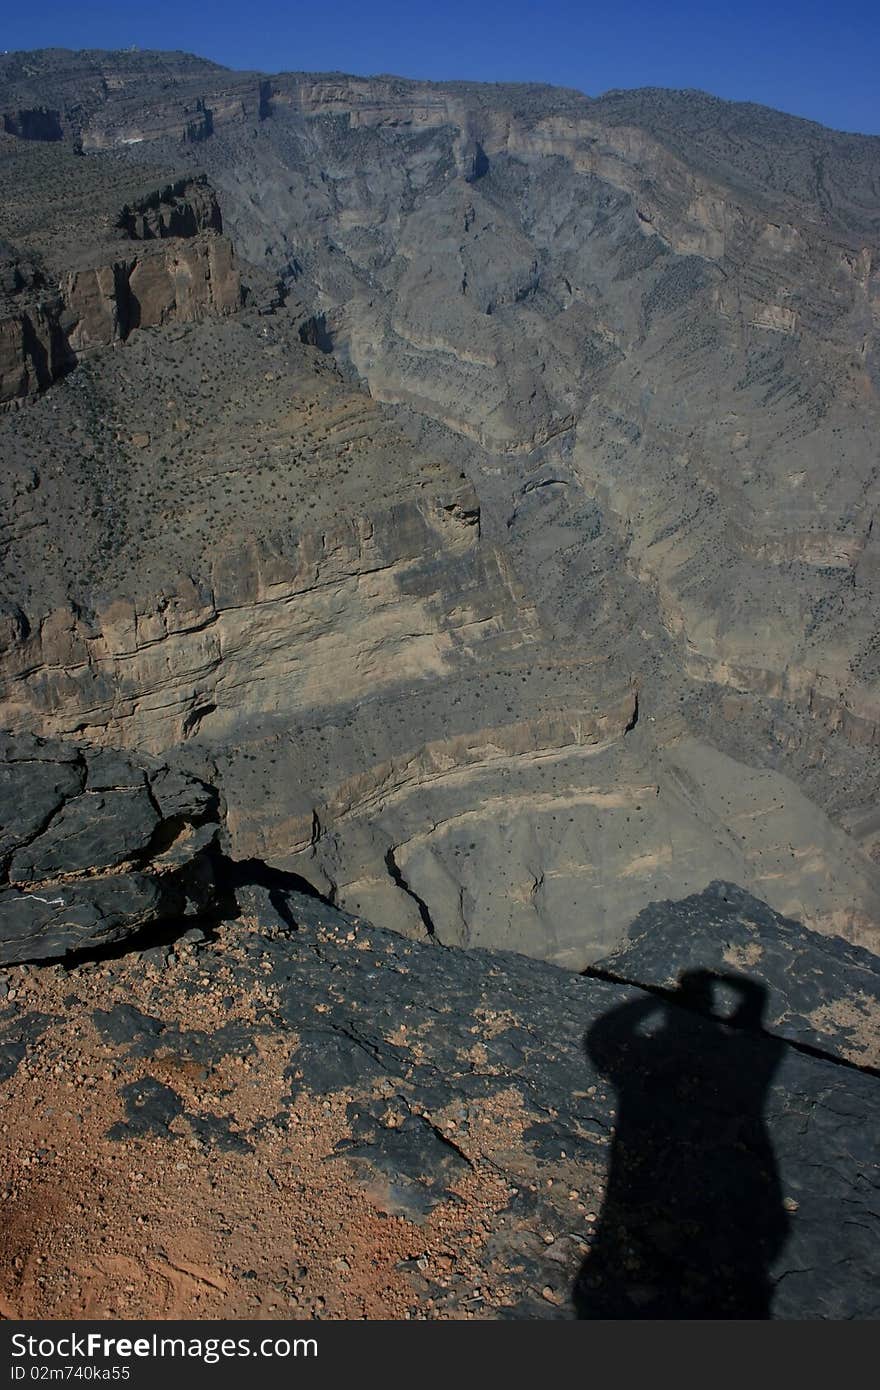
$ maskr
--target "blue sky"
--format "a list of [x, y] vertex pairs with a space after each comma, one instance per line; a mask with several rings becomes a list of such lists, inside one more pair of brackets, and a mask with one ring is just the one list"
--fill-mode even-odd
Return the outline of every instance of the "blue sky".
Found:
[[42, 0], [38, 6], [7, 6], [0, 22], [0, 50], [48, 46], [181, 48], [237, 68], [387, 72], [413, 77], [552, 82], [596, 94], [609, 88], [640, 86], [697, 87], [731, 99], [757, 101], [846, 130], [880, 133], [880, 0], [852, 0], [838, 9], [828, 0], [740, 0], [736, 3], [695, 3], [691, 0], [627, 0], [623, 3], [564, 0], [438, 0], [433, 5], [390, 0], [334, 0], [330, 3], [268, 3], [264, 0], [213, 0], [209, 6], [157, 0], [139, 7], [123, 0]]

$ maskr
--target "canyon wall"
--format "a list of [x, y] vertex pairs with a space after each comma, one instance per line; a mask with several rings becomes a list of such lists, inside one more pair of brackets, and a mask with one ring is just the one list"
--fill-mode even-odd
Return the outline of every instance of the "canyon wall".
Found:
[[[208, 314], [231, 314], [242, 300], [241, 281], [230, 241], [221, 234], [222, 223], [215, 197], [204, 181], [181, 180], [131, 205], [123, 205], [114, 228], [116, 244], [93, 249], [83, 265], [56, 275], [7, 247], [2, 264], [2, 296], [0, 300], [0, 406], [44, 390], [90, 351], [125, 340], [135, 329], [192, 321]], [[136, 249], [119, 242], [120, 236], [139, 243]]]
[[[880, 923], [878, 554], [876, 440], [880, 249], [874, 183], [878, 143], [692, 93], [615, 93], [596, 99], [558, 89], [295, 74], [234, 74], [184, 55], [80, 55], [5, 66], [3, 153], [15, 192], [2, 231], [15, 251], [5, 284], [43, 314], [9, 319], [5, 394], [32, 397], [65, 371], [62, 388], [35, 397], [3, 438], [9, 461], [0, 700], [7, 725], [96, 744], [172, 752], [224, 790], [226, 850], [301, 876], [335, 902], [417, 937], [517, 949], [579, 968], [621, 939], [646, 905], [730, 879], [818, 929], [871, 943]], [[50, 173], [75, 211], [54, 213], [44, 194]], [[58, 109], [55, 127], [13, 113]], [[242, 287], [281, 282], [263, 301]]]

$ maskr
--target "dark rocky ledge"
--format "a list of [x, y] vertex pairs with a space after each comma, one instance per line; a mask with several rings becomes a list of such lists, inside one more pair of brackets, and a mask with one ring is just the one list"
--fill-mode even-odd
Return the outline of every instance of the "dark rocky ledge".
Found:
[[[853, 1033], [829, 1024], [846, 998], [862, 1011], [867, 976], [859, 953], [814, 937], [732, 886], [718, 885], [681, 903], [657, 905], [613, 963], [635, 983], [580, 976], [516, 955], [413, 942], [349, 917], [270, 873], [239, 888], [241, 918], [221, 924], [209, 941], [192, 928], [180, 941], [69, 970], [8, 971], [19, 996], [1, 1019], [0, 1056], [10, 1089], [22, 1064], [29, 1080], [90, 1038], [100, 1060], [82, 1064], [107, 1079], [89, 1162], [116, 1172], [111, 1156], [123, 1144], [145, 1208], [148, 1173], [156, 1174], [157, 1214], [142, 1217], [166, 1258], [197, 1205], [200, 1248], [221, 1295], [202, 1290], [197, 1314], [247, 1316], [267, 1306], [275, 1316], [864, 1318], [878, 1315], [878, 1132], [880, 1083], [867, 1060], [853, 1062]], [[687, 945], [668, 967], [659, 965], [653, 944], [686, 929]], [[104, 1242], [119, 1192], [110, 1177], [98, 1208]], [[729, 955], [759, 927], [762, 955], [747, 962]], [[155, 1290], [144, 1288], [142, 1312], [156, 1309]], [[227, 1078], [254, 1076], [240, 1092]], [[796, 952], [800, 970], [780, 968]]]
[[81, 751], [65, 743], [28, 736], [2, 736], [0, 750], [0, 964], [63, 958], [82, 951], [112, 945], [147, 927], [210, 911], [217, 901], [210, 850], [219, 830], [216, 793], [203, 783], [160, 762], [102, 750]]
[[[479, 1115], [504, 1097], [523, 1125], [506, 1173], [513, 1192], [487, 1246], [486, 1261], [515, 1270], [520, 1295], [508, 1314], [633, 1317], [706, 1316], [844, 1317], [876, 1315], [878, 1080], [844, 1062], [851, 1041], [845, 1030], [820, 1034], [827, 1055], [806, 1055], [761, 1022], [768, 989], [758, 975], [718, 962], [717, 1017], [699, 1013], [686, 977], [667, 1001], [638, 988], [575, 976], [513, 954], [457, 951], [409, 942], [332, 914], [318, 926], [310, 903], [297, 941], [264, 942], [259, 951], [279, 992], [279, 1022], [300, 1037], [289, 1064], [293, 1090], [347, 1091], [354, 1135], [340, 1153], [392, 1209], [417, 1222], [444, 1194], [469, 1157]], [[746, 893], [728, 890], [728, 927], [747, 931], [757, 915], [769, 959], [791, 949], [792, 927]], [[717, 885], [688, 901], [690, 967], [716, 964]], [[774, 979], [772, 1013], [797, 1015], [815, 996], [815, 981], [801, 989], [794, 973]], [[572, 1211], [569, 1193], [589, 1187], [599, 1172], [605, 1185], [605, 1208], [585, 1229]], [[829, 1009], [865, 984], [857, 966], [841, 959], [829, 979]], [[796, 928], [801, 950], [829, 956], [828, 943]], [[636, 946], [628, 955], [631, 978], [652, 981], [649, 949], [643, 976]], [[395, 1127], [385, 1122], [390, 1092], [399, 1106]], [[736, 998], [741, 1017], [723, 1003], [725, 988]], [[303, 905], [290, 897], [291, 913], [304, 920]], [[413, 1042], [388, 1042], [398, 1028]]]
[[[683, 975], [706, 970], [733, 977], [744, 974], [763, 990], [761, 1027], [808, 1051], [815, 1048], [869, 1069], [880, 1061], [880, 960], [875, 954], [834, 936], [822, 936], [779, 914], [735, 884], [716, 882], [703, 892], [681, 900], [655, 903], [641, 913], [631, 927], [627, 942], [595, 966], [593, 973], [665, 991], [676, 989]], [[738, 1002], [731, 994], [730, 1004], [735, 1008]]]
[[[248, 1317], [272, 1289], [290, 1292], [283, 1228], [262, 1229], [287, 1208], [305, 1243], [324, 1231], [313, 1274], [294, 1281], [293, 1305], [316, 1316], [864, 1318], [880, 1313], [877, 1135], [880, 1109], [876, 1046], [878, 966], [871, 954], [782, 918], [735, 885], [719, 883], [682, 901], [653, 904], [634, 921], [627, 944], [582, 976], [517, 955], [410, 941], [336, 909], [294, 876], [252, 861], [234, 866], [215, 852], [219, 799], [207, 784], [160, 761], [26, 737], [6, 738], [0, 778], [0, 963], [0, 1079], [11, 1114], [19, 1114], [21, 1084], [45, 1098], [76, 1056], [90, 1088], [93, 1140], [53, 1151], [68, 1190], [76, 1187], [76, 1153], [111, 1173], [119, 1143], [131, 1149], [131, 1166], [153, 1172], [165, 1250], [186, 1225], [192, 1194], [175, 1202], [168, 1177], [194, 1160], [172, 1162], [183, 1144], [200, 1156], [205, 1202], [226, 1181], [233, 1209], [217, 1207], [199, 1235], [223, 1266], [224, 1309]], [[228, 1259], [227, 1243], [250, 1194], [266, 1270], [252, 1289], [250, 1266]], [[73, 1315], [76, 1309], [25, 1297], [20, 1250], [6, 1278], [26, 1314]], [[380, 1278], [358, 1240], [371, 1247], [387, 1234], [395, 1259]], [[31, 1170], [7, 1178], [13, 1204], [36, 1200]], [[289, 1176], [317, 1162], [330, 1197]], [[241, 1093], [229, 1081], [229, 1069], [244, 1066], [257, 1074]], [[26, 1122], [18, 1118], [14, 1138], [24, 1152]], [[49, 970], [14, 962], [66, 960]], [[327, 1265], [327, 1231], [341, 1247]], [[109, 1178], [102, 1214], [118, 1196]], [[145, 1288], [142, 1314], [158, 1310]], [[268, 1179], [279, 1198], [258, 1198]]]

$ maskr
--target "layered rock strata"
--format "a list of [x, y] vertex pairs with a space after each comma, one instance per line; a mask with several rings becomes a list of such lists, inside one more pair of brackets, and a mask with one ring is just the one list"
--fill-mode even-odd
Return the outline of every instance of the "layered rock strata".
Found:
[[[80, 366], [2, 436], [9, 459], [0, 699], [9, 724], [111, 745], [186, 748], [192, 767], [224, 789], [228, 849], [304, 876], [340, 904], [419, 937], [516, 948], [578, 968], [610, 951], [642, 908], [728, 878], [819, 930], [872, 944], [880, 918], [878, 852], [876, 429], [876, 142], [690, 93], [615, 93], [596, 99], [553, 89], [324, 76], [234, 74], [184, 55], [43, 54], [0, 64], [4, 111], [58, 110], [63, 140], [2, 137], [12, 196], [3, 218], [9, 244], [32, 248], [35, 271], [78, 286]], [[232, 235], [249, 279], [280, 276], [284, 290], [265, 305], [187, 326], [167, 256]], [[112, 350], [121, 319], [97, 283], [124, 244], [159, 327]], [[72, 191], [57, 210], [44, 193], [49, 171]]]
[[[126, 340], [134, 330], [232, 313], [242, 302], [241, 279], [230, 242], [222, 234], [222, 222], [215, 195], [203, 179], [183, 178], [122, 205], [115, 217], [107, 216], [93, 247], [70, 254], [51, 242], [39, 258], [4, 244], [0, 264], [0, 405], [17, 402], [44, 390], [91, 352]], [[35, 172], [70, 174], [80, 162], [68, 152], [58, 152], [56, 164]], [[99, 196], [100, 182], [90, 191], [88, 175], [73, 179], [80, 197]], [[26, 224], [15, 229], [33, 244]], [[24, 202], [25, 190], [18, 189], [18, 197]]]

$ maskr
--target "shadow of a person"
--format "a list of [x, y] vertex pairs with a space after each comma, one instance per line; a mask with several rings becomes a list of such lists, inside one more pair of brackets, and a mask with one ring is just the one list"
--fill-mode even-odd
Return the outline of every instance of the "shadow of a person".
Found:
[[[578, 1317], [642, 1319], [705, 1318], [768, 1319], [772, 1293], [769, 1267], [786, 1241], [788, 1223], [770, 1139], [763, 1118], [765, 1097], [785, 1044], [761, 1029], [767, 990], [744, 976], [693, 970], [682, 975], [677, 989], [665, 998], [643, 993], [600, 1017], [584, 1039], [589, 1058], [617, 1089], [618, 1109], [604, 1201], [591, 1247], [574, 1284], [573, 1295]], [[716, 1011], [716, 994], [733, 991], [737, 1004], [726, 1015]]]

